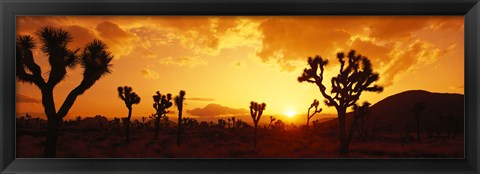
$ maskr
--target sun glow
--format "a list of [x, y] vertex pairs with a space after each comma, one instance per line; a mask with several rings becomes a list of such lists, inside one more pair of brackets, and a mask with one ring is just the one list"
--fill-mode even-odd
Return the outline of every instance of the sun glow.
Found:
[[297, 113], [293, 110], [288, 110], [283, 113], [288, 117], [294, 117], [296, 114]]

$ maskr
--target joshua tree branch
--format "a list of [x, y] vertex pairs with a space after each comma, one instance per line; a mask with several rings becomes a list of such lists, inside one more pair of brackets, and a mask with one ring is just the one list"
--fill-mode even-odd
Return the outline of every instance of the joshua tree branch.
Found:
[[85, 92], [89, 87], [88, 85], [87, 87], [83, 80], [82, 83], [81, 83], [69, 93], [67, 97], [63, 103], [57, 114], [57, 116], [61, 117], [61, 118], [65, 117], [68, 112], [73, 105], [77, 97]]

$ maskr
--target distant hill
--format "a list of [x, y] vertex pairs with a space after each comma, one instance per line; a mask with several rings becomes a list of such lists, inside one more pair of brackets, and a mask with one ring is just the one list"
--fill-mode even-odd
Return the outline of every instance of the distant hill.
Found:
[[[370, 109], [371, 113], [366, 123], [367, 128], [372, 126], [377, 118], [379, 119], [376, 125], [378, 131], [405, 131], [409, 129], [413, 131], [416, 130], [416, 118], [412, 111], [413, 106], [417, 102], [426, 102], [426, 109], [421, 113], [421, 129], [424, 131], [441, 131], [445, 130], [444, 124], [442, 122], [439, 115], [451, 115], [453, 119], [452, 120], [458, 124], [460, 130], [463, 130], [464, 122], [464, 95], [460, 94], [438, 93], [434, 93], [422, 90], [410, 90], [393, 95], [386, 98], [371, 106]], [[325, 125], [323, 126], [334, 127], [338, 126], [338, 119], [334, 119], [323, 123]], [[353, 117], [351, 113], [347, 113], [347, 128], [349, 128]]]

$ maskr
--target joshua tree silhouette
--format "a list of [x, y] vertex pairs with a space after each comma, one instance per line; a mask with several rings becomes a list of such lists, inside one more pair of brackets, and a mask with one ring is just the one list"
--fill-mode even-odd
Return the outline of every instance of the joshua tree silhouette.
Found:
[[[41, 91], [42, 95], [42, 103], [47, 119], [47, 128], [46, 139], [44, 149], [44, 157], [51, 158], [56, 157], [56, 149], [59, 132], [59, 126], [79, 95], [83, 94], [88, 89], [94, 85], [94, 83], [102, 77], [111, 72], [110, 68], [113, 57], [107, 50], [106, 44], [99, 40], [94, 40], [86, 45], [81, 54], [77, 52], [81, 49], [71, 50], [67, 46], [73, 39], [70, 33], [62, 29], [50, 27], [42, 27], [37, 32], [41, 45], [41, 51], [47, 55], [50, 68], [48, 81], [44, 80], [41, 67], [35, 61], [32, 51], [36, 45], [33, 37], [26, 35], [20, 35], [16, 40], [16, 76], [20, 82], [35, 84]], [[54, 102], [53, 91], [56, 85], [60, 83], [64, 79], [67, 74], [67, 68], [74, 69], [79, 63], [83, 69], [83, 78], [79, 85], [72, 90], [67, 96], [60, 108], [56, 110]]]
[[[323, 110], [320, 108], [318, 108], [319, 104], [319, 101], [315, 99], [314, 99], [313, 103], [311, 105], [308, 109], [307, 113], [307, 117], [306, 130], [308, 135], [309, 131], [309, 122], [312, 117], [317, 113], [319, 113]], [[314, 108], [313, 112], [310, 115], [310, 110], [312, 109]]]
[[[188, 129], [192, 128], [198, 125], [198, 121], [197, 120], [193, 118], [188, 118], [188, 117], [186, 118], [182, 118], [182, 129], [184, 132], [187, 128]], [[211, 122], [212, 124], [213, 126], [213, 122]]]
[[416, 117], [417, 136], [417, 142], [419, 142], [421, 141], [420, 134], [420, 118], [421, 114], [426, 107], [426, 103], [424, 102], [416, 102], [413, 107], [412, 110], [412, 111]]
[[125, 87], [119, 87], [117, 88], [118, 92], [118, 96], [123, 100], [128, 110], [128, 114], [127, 118], [124, 119], [125, 131], [126, 131], [125, 136], [125, 142], [127, 145], [130, 141], [129, 137], [130, 125], [130, 121], [132, 113], [132, 105], [135, 104], [139, 104], [140, 102], [140, 97], [134, 92], [132, 92], [132, 88], [128, 86], [123, 86]]
[[237, 127], [236, 118], [235, 117], [231, 117], [232, 123], [232, 128], [236, 128]]
[[264, 110], [265, 110], [266, 104], [264, 103], [260, 104], [252, 101], [250, 104], [250, 113], [254, 123], [254, 146], [256, 149], [257, 143], [257, 131], [258, 123]]
[[353, 108], [354, 119], [349, 131], [347, 143], [348, 144], [351, 142], [353, 135], [356, 129], [357, 129], [358, 121], [363, 119], [367, 117], [368, 114], [370, 114], [369, 108], [370, 104], [371, 103], [365, 102], [361, 105], [363, 106], [357, 106], [359, 105], [355, 104], [352, 106]]
[[337, 58], [340, 63], [340, 67], [339, 74], [331, 79], [332, 90], [330, 96], [327, 92], [326, 87], [323, 81], [324, 79], [324, 71], [325, 67], [328, 63], [328, 60], [319, 56], [309, 57], [307, 61], [309, 65], [298, 79], [299, 82], [307, 82], [316, 84], [319, 88], [321, 95], [325, 98], [325, 102], [327, 106], [336, 108], [339, 122], [339, 137], [340, 145], [339, 152], [341, 155], [348, 154], [349, 146], [346, 134], [346, 109], [356, 103], [363, 92], [382, 92], [384, 87], [377, 85], [373, 85], [371, 84], [379, 80], [379, 74], [373, 71], [371, 62], [368, 58], [357, 53], [352, 49], [347, 56], [347, 61], [345, 60], [345, 54], [342, 52], [337, 53]]
[[444, 129], [445, 129], [446, 133], [447, 133], [446, 138], [453, 138], [455, 137], [459, 130], [459, 126], [458, 122], [452, 114], [447, 114], [445, 115], [441, 114], [437, 116], [439, 117]]
[[162, 95], [158, 90], [154, 96], [153, 94], [153, 100], [154, 102], [153, 107], [156, 111], [156, 114], [152, 115], [154, 116], [155, 126], [155, 140], [158, 136], [158, 133], [161, 119], [166, 116], [166, 114], [170, 111], [166, 110], [171, 107], [174, 104], [171, 102], [172, 96], [169, 92], [167, 95]]
[[77, 123], [77, 127], [80, 127], [80, 123], [82, 119], [81, 116], [77, 116], [76, 119]]
[[274, 121], [276, 121], [276, 118], [272, 116], [270, 116], [270, 122], [267, 128], [268, 129], [270, 129], [271, 126]]
[[164, 116], [163, 119], [165, 123], [164, 126], [165, 124], [165, 128], [168, 128], [169, 124], [169, 117], [168, 116]]
[[181, 135], [183, 131], [182, 126], [182, 116], [183, 106], [183, 102], [185, 99], [186, 92], [184, 90], [180, 90], [178, 97], [177, 95], [174, 100], [178, 110], [178, 118], [177, 135], [177, 146], [179, 146], [181, 142]]
[[220, 128], [224, 129], [226, 126], [227, 122], [223, 119], [218, 119], [218, 124], [219, 128]]

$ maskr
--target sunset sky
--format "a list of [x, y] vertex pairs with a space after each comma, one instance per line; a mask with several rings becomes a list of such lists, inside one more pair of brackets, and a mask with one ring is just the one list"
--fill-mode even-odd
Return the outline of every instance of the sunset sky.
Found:
[[[313, 99], [324, 100], [315, 84], [299, 83], [296, 79], [307, 65], [306, 61], [309, 56], [319, 55], [330, 60], [326, 73], [328, 79], [338, 71], [339, 65], [335, 55], [339, 51], [348, 52], [351, 48], [372, 60], [374, 70], [380, 73], [379, 84], [384, 86], [383, 93], [363, 93], [359, 102], [367, 101], [375, 103], [388, 96], [408, 90], [417, 89], [447, 93], [464, 93], [464, 16], [364, 16], [360, 17], [338, 16], [318, 16], [304, 17], [274, 16], [242, 17], [158, 16], [154, 17], [142, 16], [59, 16], [27, 17], [17, 17], [17, 34], [34, 36], [37, 29], [44, 26], [60, 27], [72, 33], [73, 41], [69, 47], [79, 48], [96, 38], [106, 42], [114, 57], [112, 73], [97, 81], [95, 85], [78, 98], [68, 114], [66, 119], [82, 116], [104, 115], [110, 118], [126, 116], [128, 111], [123, 102], [117, 95], [117, 86], [129, 85], [141, 98], [141, 103], [133, 106], [133, 117], [147, 116], [154, 113], [152, 97], [158, 89], [162, 93], [171, 93], [175, 96], [181, 90], [185, 90], [187, 99], [184, 108], [184, 116], [197, 118], [201, 120], [216, 120], [227, 115], [247, 115], [250, 101], [263, 102], [267, 104], [262, 120], [266, 122], [271, 114], [285, 121], [305, 122], [305, 114]], [[17, 113], [22, 114], [27, 113], [43, 117], [43, 110], [40, 90], [32, 84], [17, 83]], [[55, 103], [58, 109], [66, 96], [81, 80], [82, 67], [68, 71], [68, 77], [54, 89]], [[46, 55], [39, 50], [38, 44], [33, 54], [44, 73], [49, 71]], [[322, 101], [320, 107], [325, 110], [321, 113], [336, 114], [335, 108], [327, 108]], [[241, 119], [251, 123], [251, 116], [245, 117]], [[292, 117], [285, 117], [288, 112], [296, 114]], [[171, 119], [175, 119], [177, 113], [169, 114]], [[170, 111], [175, 111], [177, 107], [172, 107]], [[332, 85], [327, 83], [328, 90]]]

